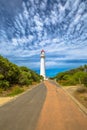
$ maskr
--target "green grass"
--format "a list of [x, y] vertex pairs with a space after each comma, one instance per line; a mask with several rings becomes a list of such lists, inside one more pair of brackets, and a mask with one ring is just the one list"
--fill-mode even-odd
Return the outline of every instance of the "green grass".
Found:
[[14, 96], [22, 93], [23, 91], [24, 93], [24, 89], [18, 86], [14, 87], [10, 93], [6, 95], [9, 96]]

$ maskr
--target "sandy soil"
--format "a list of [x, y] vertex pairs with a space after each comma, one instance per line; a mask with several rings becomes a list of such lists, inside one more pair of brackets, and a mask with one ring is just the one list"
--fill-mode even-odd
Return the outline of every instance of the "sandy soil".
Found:
[[62, 87], [66, 90], [71, 94], [73, 94], [73, 92], [75, 92], [78, 87], [79, 86], [64, 86], [66, 87]]
[[8, 102], [12, 100], [14, 97], [0, 97], [0, 106], [3, 105]]
[[75, 90], [77, 90], [79, 86], [71, 86], [67, 87], [63, 87], [63, 89], [64, 89], [71, 95], [75, 98], [82, 104], [87, 108], [87, 92], [83, 93], [80, 93]]

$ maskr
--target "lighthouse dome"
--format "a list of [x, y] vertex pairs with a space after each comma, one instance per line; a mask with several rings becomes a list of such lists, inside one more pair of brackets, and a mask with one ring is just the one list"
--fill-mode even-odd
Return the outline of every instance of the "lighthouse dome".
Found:
[[45, 52], [42, 48], [41, 53]]

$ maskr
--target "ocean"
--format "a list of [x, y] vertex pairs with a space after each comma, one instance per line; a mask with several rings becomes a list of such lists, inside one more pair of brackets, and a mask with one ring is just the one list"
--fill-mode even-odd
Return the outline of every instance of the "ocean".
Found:
[[[62, 69], [58, 68], [49, 68], [51, 69], [46, 69], [46, 77], [49, 77], [47, 78], [52, 77], [53, 77], [57, 75], [58, 73], [63, 72], [69, 70], [66, 68], [60, 68]], [[35, 71], [39, 74], [40, 74], [40, 70], [38, 69], [33, 70]]]

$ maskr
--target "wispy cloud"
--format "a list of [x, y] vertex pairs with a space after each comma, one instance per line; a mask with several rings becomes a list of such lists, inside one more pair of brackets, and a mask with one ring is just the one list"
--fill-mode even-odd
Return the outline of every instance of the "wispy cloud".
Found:
[[[0, 54], [4, 55], [4, 56], [9, 58], [12, 61], [20, 65], [25, 65], [30, 67], [30, 68], [34, 67], [39, 68], [40, 62], [40, 52], [43, 48], [46, 52], [46, 64], [47, 68], [54, 67], [59, 67], [59, 69], [62, 65], [63, 67], [68, 66], [77, 66], [77, 64], [78, 63], [72, 62], [77, 60], [79, 65], [87, 63], [86, 58], [87, 60], [87, 11], [86, 6], [87, 8], [87, 3], [86, 1], [76, 0], [68, 0], [64, 1], [60, 0], [61, 1], [55, 0], [49, 0], [51, 1], [45, 0], [40, 1], [38, 0], [16, 0], [12, 2], [11, 1], [11, 0], [6, 5], [6, 0], [2, 2], [0, 0], [0, 19], [1, 17], [0, 25]], [[25, 61], [21, 60], [24, 58], [28, 60]], [[19, 57], [19, 61], [18, 62], [17, 57]], [[2, 5], [3, 3], [3, 7], [2, 9]], [[14, 59], [12, 58], [10, 57], [14, 57]], [[12, 12], [10, 10], [11, 8]], [[81, 63], [79, 61], [80, 59]]]

